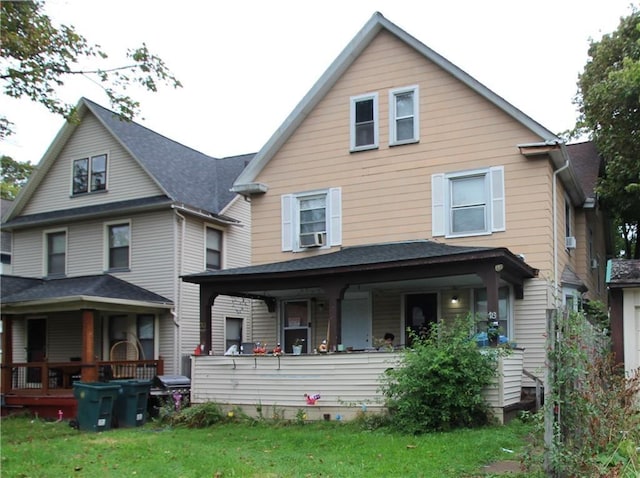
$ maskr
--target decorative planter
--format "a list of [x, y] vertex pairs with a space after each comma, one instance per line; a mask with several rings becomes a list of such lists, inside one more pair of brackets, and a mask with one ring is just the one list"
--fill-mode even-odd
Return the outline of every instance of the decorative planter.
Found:
[[302, 351], [302, 345], [293, 345], [292, 347], [293, 355], [301, 355]]

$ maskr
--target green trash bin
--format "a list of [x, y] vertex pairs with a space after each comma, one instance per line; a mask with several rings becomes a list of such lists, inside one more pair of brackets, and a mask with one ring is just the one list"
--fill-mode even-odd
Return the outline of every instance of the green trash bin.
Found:
[[115, 421], [118, 427], [133, 427], [145, 425], [148, 398], [152, 382], [143, 380], [113, 380], [108, 383], [117, 384], [120, 386], [114, 409]]
[[111, 428], [112, 415], [115, 402], [118, 396], [120, 385], [116, 384], [97, 382], [73, 382], [74, 395], [78, 402], [77, 420], [79, 429], [89, 431], [105, 431]]

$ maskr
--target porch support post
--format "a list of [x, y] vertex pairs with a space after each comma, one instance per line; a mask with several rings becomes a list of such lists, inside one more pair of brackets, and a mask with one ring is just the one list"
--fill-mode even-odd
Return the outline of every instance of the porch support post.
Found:
[[341, 302], [348, 287], [348, 284], [340, 283], [333, 283], [322, 287], [327, 296], [329, 308], [328, 307], [329, 316], [328, 337], [327, 339], [329, 350], [334, 350], [341, 341]]
[[207, 355], [213, 353], [212, 346], [212, 308], [218, 293], [205, 284], [200, 284], [200, 344], [203, 348], [202, 353]]
[[98, 378], [95, 356], [94, 341], [95, 311], [88, 309], [82, 309], [82, 340], [83, 346], [82, 355], [81, 382], [96, 382]]
[[2, 316], [2, 343], [1, 345], [3, 354], [2, 355], [2, 375], [1, 390], [4, 394], [11, 390], [11, 365], [13, 362], [12, 332], [13, 322], [11, 316], [6, 316]]
[[[500, 319], [499, 314], [499, 273], [502, 269], [502, 264], [483, 264], [477, 272], [487, 290], [487, 316], [488, 332], [493, 327], [497, 327], [497, 324]], [[495, 342], [497, 345], [497, 336]], [[491, 337], [488, 338], [491, 342]]]

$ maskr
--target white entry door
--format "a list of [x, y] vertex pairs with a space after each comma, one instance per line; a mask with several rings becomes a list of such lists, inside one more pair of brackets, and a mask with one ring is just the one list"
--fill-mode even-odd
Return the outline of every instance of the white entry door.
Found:
[[356, 350], [372, 347], [371, 336], [372, 325], [370, 296], [368, 292], [358, 292], [356, 293], [346, 293], [342, 303], [341, 327], [342, 343], [345, 347], [352, 347]]

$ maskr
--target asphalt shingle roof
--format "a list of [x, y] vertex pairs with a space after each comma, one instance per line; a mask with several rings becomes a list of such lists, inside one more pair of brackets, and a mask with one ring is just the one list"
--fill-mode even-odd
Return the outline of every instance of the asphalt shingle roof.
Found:
[[608, 265], [607, 276], [606, 281], [609, 285], [621, 287], [628, 286], [640, 286], [640, 260], [634, 259], [612, 259]]
[[596, 198], [595, 189], [601, 166], [601, 158], [596, 148], [595, 144], [591, 141], [567, 145], [567, 150], [569, 154], [571, 162], [578, 178], [580, 184], [587, 198]]
[[106, 298], [155, 303], [164, 305], [171, 304], [171, 300], [108, 274], [99, 275], [49, 279], [35, 279], [12, 276], [1, 276], [1, 293], [0, 302], [4, 305], [26, 302], [58, 299], [85, 296], [84, 297]]
[[488, 251], [494, 249], [489, 247], [477, 247], [453, 246], [426, 240], [416, 240], [418, 241], [399, 242], [346, 247], [338, 251], [304, 258], [266, 264], [214, 271], [209, 271], [184, 277], [231, 276], [249, 274], [264, 274], [315, 270], [396, 262], [477, 252]]
[[232, 184], [251, 159], [253, 154], [234, 156], [220, 159], [209, 156], [181, 144], [132, 121], [125, 121], [113, 112], [87, 99], [81, 99], [113, 135], [117, 137], [128, 150], [157, 181], [172, 200], [217, 214], [229, 203], [235, 194], [230, 191]]

